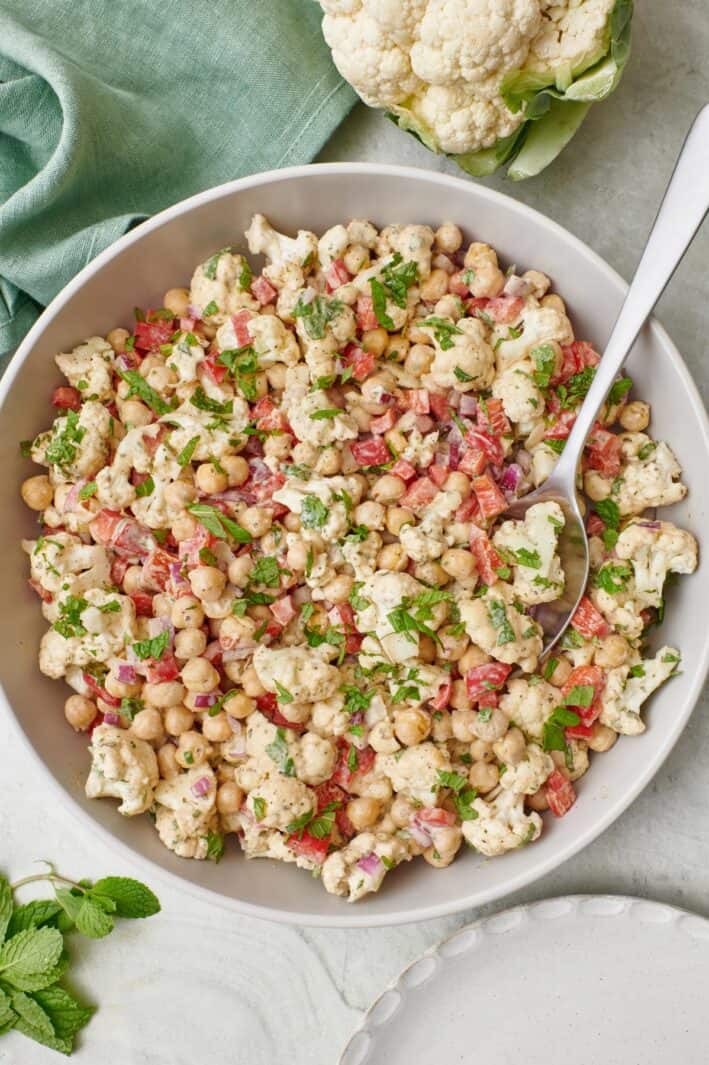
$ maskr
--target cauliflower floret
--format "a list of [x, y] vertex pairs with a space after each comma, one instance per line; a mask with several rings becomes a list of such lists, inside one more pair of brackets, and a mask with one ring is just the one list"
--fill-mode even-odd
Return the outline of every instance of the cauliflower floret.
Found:
[[566, 524], [561, 506], [554, 502], [534, 504], [528, 510], [523, 521], [510, 520], [502, 523], [493, 536], [493, 542], [504, 559], [513, 567], [513, 590], [523, 603], [531, 605], [557, 600], [563, 591], [565, 579], [557, 549], [558, 532]]
[[381, 231], [377, 244], [377, 251], [380, 257], [384, 257], [398, 253], [405, 262], [416, 262], [419, 277], [422, 280], [429, 276], [431, 269], [431, 251], [434, 239], [434, 232], [429, 226], [412, 224], [404, 225], [388, 225]]
[[[422, 435], [415, 427], [408, 433], [406, 445], [398, 457], [411, 463], [418, 468], [426, 468], [433, 463], [440, 432], [436, 431]], [[407, 432], [405, 425], [406, 414], [399, 424], [402, 431]]]
[[423, 385], [436, 389], [453, 389], [459, 392], [486, 389], [491, 385], [494, 377], [494, 358], [493, 351], [486, 339], [487, 331], [484, 323], [477, 318], [464, 318], [455, 323], [451, 318], [436, 319], [436, 324], [426, 325], [426, 319], [419, 325], [420, 329], [430, 335], [436, 353], [428, 374], [422, 376]]
[[383, 542], [378, 532], [369, 532], [367, 538], [361, 542], [354, 540], [345, 541], [342, 545], [342, 555], [346, 562], [352, 566], [356, 580], [364, 582], [371, 578], [376, 571], [377, 558]]
[[533, 379], [534, 366], [532, 362], [526, 359], [517, 363], [496, 377], [492, 386], [492, 396], [501, 399], [505, 413], [510, 421], [520, 425], [522, 433], [531, 428], [531, 424], [543, 415], [545, 408], [545, 398]]
[[90, 400], [83, 404], [79, 413], [70, 410], [64, 415], [55, 419], [52, 429], [39, 435], [32, 444], [31, 457], [36, 463], [51, 467], [51, 477], [54, 483], [91, 479], [104, 465], [108, 457], [112, 435], [112, 418], [110, 412], [99, 402]]
[[290, 238], [276, 231], [262, 214], [255, 214], [246, 233], [249, 249], [254, 254], [264, 254], [269, 262], [262, 273], [278, 289], [286, 288], [295, 289], [303, 286], [306, 273], [316, 261], [318, 250], [318, 240], [315, 234], [308, 231], [300, 230], [296, 238]]
[[501, 787], [516, 794], [531, 795], [538, 791], [555, 768], [552, 757], [535, 744], [528, 744], [524, 758], [514, 765], [507, 764], [504, 772], [500, 778]]
[[378, 639], [384, 653], [391, 662], [400, 662], [415, 656], [418, 650], [419, 634], [415, 631], [397, 631], [390, 616], [396, 609], [401, 607], [404, 600], [413, 600], [427, 589], [410, 574], [380, 571], [365, 582], [360, 592], [360, 598], [368, 600], [370, 605], [358, 611], [358, 627], [360, 631], [373, 632]]
[[85, 788], [87, 798], [112, 797], [122, 799], [118, 809], [122, 815], [131, 816], [143, 813], [152, 806], [154, 798], [154, 790], [158, 784], [159, 774], [155, 752], [148, 742], [139, 739], [122, 729], [101, 723], [93, 730], [90, 749], [92, 764]]
[[55, 626], [42, 636], [39, 652], [39, 667], [42, 673], [54, 679], [62, 678], [70, 666], [86, 666], [96, 663], [103, 663], [122, 652], [127, 641], [135, 637], [135, 606], [129, 597], [107, 592], [97, 588], [89, 588], [81, 599], [68, 596], [45, 605], [45, 615]]
[[[310, 288], [297, 292], [287, 316], [293, 317], [308, 373], [288, 374], [288, 387], [294, 390], [298, 387], [306, 386], [322, 377], [332, 377], [335, 370], [335, 361], [342, 346], [356, 335], [356, 325], [354, 311], [337, 297], [337, 292], [332, 298], [316, 293], [314, 289]], [[283, 312], [279, 307], [279, 313], [284, 316]]]
[[621, 533], [616, 544], [615, 552], [618, 558], [629, 561], [632, 566], [634, 575], [635, 597], [647, 606], [660, 607], [662, 600], [663, 586], [668, 573], [690, 574], [695, 571], [697, 564], [697, 542], [689, 532], [680, 529], [668, 522], [660, 522], [658, 528], [640, 523], [629, 524]]
[[[299, 702], [312, 702], [328, 698], [337, 688], [340, 682], [339, 670], [324, 660], [320, 653], [321, 649], [302, 646], [279, 648], [260, 646], [256, 651], [253, 658], [253, 665], [260, 682], [267, 690], [279, 694], [283, 699], [283, 690], [290, 694], [293, 700]], [[329, 654], [327, 648], [324, 653]]]
[[323, 783], [331, 777], [337, 760], [337, 749], [331, 740], [318, 736], [311, 732], [306, 732], [295, 744], [294, 756], [295, 772], [297, 777], [305, 783], [314, 787]]
[[395, 754], [378, 754], [376, 760], [376, 770], [389, 778], [394, 791], [405, 795], [428, 806], [435, 805], [440, 782], [438, 773], [451, 771], [451, 765], [448, 753], [431, 742], [425, 742], [416, 746], [407, 748]]
[[520, 336], [515, 338], [509, 337], [509, 325], [499, 326], [494, 330], [491, 340], [493, 345], [499, 340], [503, 341], [497, 348], [497, 366], [498, 374], [502, 374], [515, 364], [527, 359], [534, 348], [554, 340], [563, 346], [573, 343], [574, 338], [573, 329], [566, 314], [554, 307], [540, 306], [534, 297], [529, 297], [520, 315], [519, 326], [523, 327]]
[[512, 587], [508, 584], [498, 581], [479, 598], [467, 600], [462, 598], [459, 603], [460, 613], [468, 635], [475, 644], [498, 661], [512, 664], [517, 663], [527, 672], [534, 672], [543, 644], [541, 626], [528, 615], [521, 612], [515, 604], [516, 596]]
[[[181, 385], [188, 384], [197, 380], [200, 368], [206, 357], [206, 350], [194, 335], [181, 331], [172, 344], [172, 348], [169, 357], [166, 361], [168, 367], [177, 374], [178, 380], [176, 391], [181, 394]], [[122, 420], [126, 421], [123, 416], [123, 407], [125, 400], [119, 399], [118, 404]]]
[[[246, 324], [251, 346], [256, 354], [259, 367], [265, 368], [279, 362], [289, 366], [294, 366], [300, 359], [300, 351], [296, 338], [277, 315], [258, 314], [250, 317]], [[228, 319], [217, 331], [216, 342], [221, 351], [238, 349], [242, 346], [237, 339], [232, 320]]]
[[454, 490], [440, 491], [426, 509], [421, 523], [417, 526], [410, 524], [404, 525], [399, 534], [400, 541], [408, 556], [415, 561], [422, 562], [440, 558], [448, 545], [448, 532], [451, 517], [461, 505], [462, 498], [459, 492]]
[[530, 449], [532, 460], [532, 472], [533, 482], [536, 487], [544, 483], [553, 471], [559, 456], [543, 441]]
[[232, 253], [231, 249], [225, 248], [216, 252], [196, 268], [191, 282], [190, 295], [190, 302], [198, 311], [200, 316], [204, 318], [204, 310], [212, 304], [216, 304], [217, 311], [209, 316], [213, 322], [224, 322], [228, 316], [244, 308], [255, 310], [259, 305], [250, 292], [251, 272], [248, 262], [243, 256]]
[[315, 810], [317, 805], [315, 794], [306, 784], [294, 777], [285, 776], [272, 767], [264, 765], [262, 777], [247, 796], [246, 805], [260, 827], [285, 831], [290, 824], [310, 812]]
[[342, 692], [338, 691], [325, 700], [320, 700], [314, 703], [311, 710], [310, 729], [319, 735], [336, 737], [344, 735], [347, 731], [351, 724], [351, 717], [349, 712], [344, 709], [344, 696]]
[[60, 370], [73, 386], [79, 389], [84, 397], [99, 400], [109, 399], [113, 393], [112, 374], [113, 350], [110, 344], [100, 336], [93, 336], [73, 349], [71, 353], [60, 353], [55, 356], [55, 361]]
[[607, 478], [608, 492], [617, 503], [622, 516], [641, 513], [648, 508], [670, 505], [684, 499], [688, 488], [680, 481], [681, 469], [670, 447], [663, 441], [655, 443], [645, 433], [626, 433], [621, 435], [622, 445], [623, 466], [616, 481]]
[[178, 456], [194, 437], [198, 438], [192, 454], [192, 460], [196, 462], [208, 461], [211, 457], [218, 459], [233, 453], [233, 446], [230, 441], [245, 428], [249, 421], [249, 407], [247, 402], [239, 396], [229, 397], [225, 404], [225, 412], [218, 414], [201, 409], [188, 399], [175, 410], [161, 417], [160, 422], [171, 426], [169, 441], [169, 448]]
[[324, 232], [318, 241], [318, 259], [323, 270], [327, 270], [335, 259], [342, 259], [350, 243], [347, 228], [342, 224], [337, 224]]
[[[301, 515], [301, 538], [308, 539], [308, 533], [311, 529], [330, 543], [343, 537], [349, 528], [347, 509], [342, 493], [346, 493], [356, 503], [360, 502], [362, 487], [355, 477], [337, 475], [332, 477], [312, 477], [306, 482], [295, 477], [289, 478], [273, 495], [274, 500], [288, 507], [291, 512]], [[321, 556], [326, 564], [327, 556]], [[316, 576], [314, 564], [312, 576]]]
[[348, 897], [348, 901], [353, 902], [367, 894], [378, 890], [388, 869], [410, 858], [406, 846], [398, 837], [365, 832], [356, 836], [343, 848], [328, 856], [322, 866], [322, 878], [324, 889], [333, 894]]
[[108, 586], [111, 582], [110, 572], [111, 562], [104, 546], [84, 543], [77, 537], [62, 531], [33, 541], [22, 541], [22, 548], [30, 557], [31, 579], [53, 595], [62, 590], [68, 595], [79, 596], [89, 589]]
[[617, 732], [628, 735], [636, 735], [642, 733], [646, 727], [640, 716], [640, 709], [645, 700], [669, 677], [675, 673], [681, 660], [679, 651], [668, 646], [662, 646], [653, 659], [643, 660], [632, 667], [628, 664], [609, 670], [605, 687], [602, 696], [602, 707], [600, 721]]
[[499, 706], [514, 724], [520, 728], [529, 739], [542, 740], [544, 723], [556, 707], [562, 704], [561, 690], [542, 680], [533, 684], [528, 678], [513, 678], [507, 683], [507, 690], [500, 695]]
[[170, 779], [162, 780], [155, 789], [156, 813], [156, 827], [161, 840], [165, 846], [181, 857], [203, 860], [207, 857], [209, 832], [217, 827], [216, 806], [217, 779], [209, 765], [201, 765]]
[[[466, 153], [471, 142], [482, 148], [492, 147], [499, 138], [509, 136], [516, 131], [524, 120], [524, 112], [511, 113], [500, 95], [494, 95], [489, 98], [471, 98], [471, 88], [463, 82], [449, 85], [430, 85], [412, 102], [409, 110], [415, 121], [423, 126], [425, 131], [434, 130], [439, 149], [447, 153], [460, 154]], [[395, 108], [394, 112], [406, 118], [407, 110]]]
[[[164, 528], [177, 518], [183, 511], [182, 505], [175, 502], [169, 503], [165, 496], [165, 489], [182, 475], [183, 470], [177, 459], [178, 453], [174, 450], [172, 438], [156, 445], [165, 429], [158, 422], [151, 425], [129, 430], [117, 448], [112, 463], [100, 470], [96, 476], [97, 498], [102, 505], [116, 509], [131, 508], [136, 518], [147, 528]], [[141, 497], [136, 494], [136, 486], [133, 482], [133, 470], [152, 478], [152, 491]]]
[[462, 828], [463, 835], [467, 842], [485, 856], [494, 857], [533, 841], [540, 836], [542, 828], [542, 819], [537, 812], [525, 813], [524, 806], [524, 796], [513, 791], [503, 789], [495, 799], [489, 802], [478, 798], [472, 803], [472, 807], [478, 815], [477, 819], [464, 822]]
[[[299, 388], [287, 390], [283, 397], [283, 408], [298, 439], [321, 447], [344, 441], [357, 439], [358, 427], [352, 415], [344, 410], [332, 416], [333, 408], [325, 392], [321, 390], [301, 393]], [[328, 416], [322, 417], [323, 411]]]

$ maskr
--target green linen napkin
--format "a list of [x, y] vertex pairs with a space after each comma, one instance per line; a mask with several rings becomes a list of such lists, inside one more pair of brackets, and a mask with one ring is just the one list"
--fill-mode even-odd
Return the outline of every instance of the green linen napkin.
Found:
[[0, 0], [0, 354], [16, 345], [44, 306], [81, 267], [139, 220], [199, 190], [245, 174], [310, 160], [352, 106], [356, 96], [337, 74], [319, 31], [320, 7], [309, 0]]

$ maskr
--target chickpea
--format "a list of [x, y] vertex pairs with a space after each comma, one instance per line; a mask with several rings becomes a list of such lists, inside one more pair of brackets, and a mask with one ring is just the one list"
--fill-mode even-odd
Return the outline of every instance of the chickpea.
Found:
[[381, 530], [384, 526], [386, 514], [386, 509], [383, 504], [369, 499], [355, 507], [354, 515], [355, 523], [363, 525], [370, 530]]
[[466, 711], [470, 710], [470, 700], [467, 693], [467, 687], [464, 679], [459, 678], [453, 682], [450, 700], [450, 705], [456, 710]]
[[21, 496], [26, 505], [32, 509], [38, 511], [42, 511], [51, 505], [54, 493], [49, 478], [45, 475], [37, 475], [29, 478], [24, 481], [21, 487]]
[[171, 743], [167, 743], [160, 747], [157, 753], [157, 759], [161, 779], [173, 779], [179, 775], [179, 767], [176, 760], [176, 747]]
[[495, 756], [491, 744], [476, 738], [470, 745], [470, 755], [474, 761], [493, 761]]
[[472, 494], [472, 488], [470, 479], [467, 475], [460, 471], [454, 470], [449, 473], [444, 486], [446, 490], [457, 490], [463, 499], [467, 499]]
[[343, 259], [345, 266], [351, 275], [356, 275], [368, 265], [369, 261], [369, 250], [364, 246], [360, 244], [352, 244], [346, 249]]
[[178, 597], [172, 607], [170, 615], [172, 624], [178, 629], [199, 629], [204, 622], [204, 614], [202, 606], [196, 597], [188, 595]]
[[168, 734], [172, 736], [178, 736], [192, 729], [194, 721], [194, 715], [185, 706], [179, 705], [170, 707], [166, 711], [164, 717], [165, 728]]
[[95, 703], [90, 699], [81, 695], [75, 694], [68, 697], [64, 705], [65, 718], [75, 731], [86, 731], [90, 726], [96, 717], [98, 711]]
[[141, 689], [142, 681], [137, 681], [133, 683], [128, 683], [120, 681], [115, 673], [109, 672], [104, 682], [106, 691], [111, 695], [117, 698], [128, 698], [136, 696], [140, 693]]
[[146, 683], [143, 687], [143, 697], [146, 702], [156, 707], [163, 708], [168, 708], [181, 703], [185, 694], [185, 688], [183, 684], [176, 680], [157, 683]]
[[207, 712], [202, 719], [202, 733], [205, 738], [212, 742], [224, 742], [232, 736], [232, 730], [225, 712], [221, 711], [212, 717]]
[[395, 710], [393, 717], [394, 734], [401, 743], [408, 747], [416, 746], [427, 738], [431, 730], [431, 720], [429, 715], [420, 708], [407, 707]]
[[144, 404], [138, 400], [134, 399], [126, 399], [120, 406], [120, 410], [121, 418], [124, 424], [129, 427], [139, 427], [148, 425], [152, 421], [153, 415], [150, 409]]
[[415, 524], [415, 517], [412, 511], [406, 508], [400, 507], [389, 507], [386, 513], [386, 530], [394, 536], [398, 536], [402, 528], [407, 524]]
[[458, 226], [450, 222], [445, 222], [435, 231], [435, 243], [437, 248], [441, 251], [447, 254], [453, 254], [461, 248], [463, 240], [462, 232]]
[[480, 665], [487, 664], [490, 660], [490, 656], [475, 644], [471, 644], [459, 661], [459, 670], [461, 674], [465, 674], [470, 670]]
[[266, 690], [261, 683], [254, 667], [250, 666], [243, 672], [242, 683], [244, 693], [252, 698], [256, 698], [265, 694]]
[[604, 725], [599, 722], [595, 722], [592, 727], [592, 732], [591, 736], [587, 738], [586, 742], [589, 749], [597, 753], [602, 753], [610, 749], [615, 743], [618, 737], [617, 733], [612, 729]]
[[429, 636], [424, 634], [419, 637], [419, 642], [418, 657], [424, 662], [429, 664], [435, 662], [437, 657], [437, 651], [435, 641]]
[[450, 628], [445, 628], [438, 633], [441, 644], [439, 650], [439, 657], [445, 661], [452, 662], [459, 661], [470, 643], [467, 634], [463, 633], [459, 634]]
[[560, 313], [565, 314], [566, 312], [566, 306], [563, 300], [556, 294], [550, 294], [543, 296], [540, 302], [542, 307], [553, 309]]
[[408, 562], [408, 557], [402, 545], [399, 542], [385, 545], [379, 552], [377, 559], [377, 569], [395, 572], [402, 572], [407, 568]]
[[611, 634], [602, 639], [594, 655], [594, 662], [599, 666], [605, 669], [611, 669], [622, 665], [627, 661], [630, 648], [625, 638], [618, 634]]
[[340, 471], [342, 461], [340, 452], [335, 447], [326, 447], [320, 454], [315, 464], [315, 472], [323, 476], [333, 476]]
[[[350, 414], [355, 422], [360, 433], [365, 433], [369, 432], [372, 418], [372, 414], [367, 411], [363, 406], [356, 405], [350, 408]], [[344, 472], [350, 472], [348, 469]]]
[[459, 581], [470, 578], [474, 573], [476, 568], [474, 558], [469, 550], [458, 548], [451, 548], [445, 551], [441, 559], [440, 564], [443, 570], [452, 578]]
[[162, 718], [159, 711], [152, 707], [146, 707], [137, 713], [131, 725], [130, 730], [137, 738], [150, 742], [164, 738], [164, 732]]
[[238, 522], [252, 537], [257, 538], [266, 534], [271, 528], [273, 521], [272, 515], [270, 511], [258, 506], [250, 506], [245, 509], [239, 517]]
[[397, 455], [406, 449], [408, 443], [407, 438], [399, 429], [394, 428], [394, 429], [388, 431], [384, 434], [384, 438], [387, 443], [394, 452]]
[[377, 357], [381, 357], [385, 352], [389, 339], [389, 335], [384, 328], [380, 327], [364, 332], [362, 336], [362, 347], [373, 354]]
[[451, 715], [451, 725], [454, 738], [462, 742], [469, 743], [475, 739], [476, 734], [474, 730], [477, 715], [475, 711], [471, 709], [454, 709]]
[[143, 583], [143, 567], [138, 565], [130, 565], [127, 569], [124, 575], [123, 582], [123, 589], [128, 594], [133, 594], [142, 590], [144, 586]]
[[179, 659], [184, 660], [204, 654], [207, 643], [207, 637], [201, 629], [193, 628], [177, 631], [175, 638], [175, 656]]
[[339, 604], [347, 602], [353, 586], [353, 578], [346, 574], [339, 574], [325, 585], [322, 590], [326, 600], [334, 604]]
[[349, 801], [346, 808], [346, 813], [354, 829], [358, 832], [362, 831], [375, 823], [380, 815], [381, 810], [381, 806], [380, 802], [373, 798], [367, 797], [360, 797]]
[[210, 462], [199, 464], [195, 473], [195, 482], [199, 490], [208, 495], [224, 492], [228, 486], [228, 478], [225, 472], [221, 472], [219, 468]]
[[499, 770], [497, 765], [492, 762], [485, 762], [481, 761], [473, 764], [469, 772], [469, 780], [472, 787], [482, 794], [484, 794], [496, 787], [499, 781]]
[[219, 460], [226, 473], [229, 487], [237, 487], [241, 485], [248, 479], [250, 471], [247, 460], [239, 455], [227, 455]]
[[216, 799], [217, 808], [220, 814], [230, 814], [237, 813], [242, 807], [244, 799], [244, 794], [237, 784], [233, 782], [227, 781], [218, 788]]
[[487, 720], [481, 719], [479, 712], [473, 725], [473, 730], [476, 737], [485, 741], [492, 742], [502, 738], [508, 728], [509, 722], [507, 717], [502, 710], [495, 708]]
[[172, 608], [174, 601], [167, 593], [159, 593], [153, 596], [152, 603], [153, 615], [157, 617], [170, 618]]
[[294, 446], [292, 454], [294, 463], [305, 465], [311, 467], [315, 465], [319, 454], [318, 450], [313, 444], [306, 442], [300, 442]]
[[130, 334], [128, 330], [119, 327], [112, 330], [106, 335], [106, 340], [116, 352], [121, 353], [125, 351], [126, 342], [131, 334]]
[[220, 622], [220, 625], [218, 637], [224, 649], [231, 649], [240, 642], [251, 637], [256, 628], [256, 623], [248, 616], [240, 617], [229, 615]]
[[253, 562], [250, 556], [245, 554], [236, 557], [229, 565], [228, 572], [228, 576], [230, 583], [240, 588], [245, 588], [249, 581], [250, 574], [253, 567]]
[[435, 350], [430, 344], [430, 337], [426, 334], [421, 334], [426, 336], [426, 342], [422, 343], [415, 343], [410, 349], [404, 364], [406, 371], [411, 374], [417, 377], [428, 372], [435, 357]]
[[648, 427], [650, 420], [650, 406], [646, 403], [638, 400], [628, 403], [622, 410], [619, 417], [620, 423], [623, 429], [633, 432], [642, 432]]
[[514, 765], [518, 764], [524, 757], [526, 753], [526, 741], [524, 735], [520, 729], [516, 727], [512, 727], [507, 732], [502, 739], [493, 745], [493, 749], [495, 754], [500, 761], [505, 764]]
[[376, 723], [371, 730], [369, 734], [369, 744], [377, 753], [386, 754], [392, 754], [399, 749], [399, 744], [394, 735], [391, 722], [387, 718]]
[[407, 328], [407, 336], [412, 344], [421, 344], [430, 346], [432, 342], [430, 335], [421, 328], [418, 321], [414, 320]]
[[547, 797], [546, 788], [542, 787], [538, 791], [531, 795], [526, 796], [526, 806], [530, 809], [539, 813], [543, 812], [549, 808], [549, 805]]
[[416, 809], [412, 801], [402, 795], [397, 795], [394, 799], [390, 808], [389, 813], [396, 826], [400, 828], [408, 827], [416, 811]]
[[171, 288], [165, 292], [162, 306], [173, 313], [174, 317], [181, 318], [189, 316], [190, 299], [190, 291], [186, 288]]
[[191, 768], [205, 762], [211, 749], [201, 733], [194, 731], [186, 731], [181, 734], [178, 741], [176, 756], [177, 763], [184, 768]]
[[424, 279], [419, 286], [421, 300], [434, 303], [441, 299], [448, 291], [448, 275], [444, 270], [436, 268], [432, 270], [428, 278]]
[[196, 657], [188, 660], [182, 669], [181, 674], [184, 684], [188, 691], [199, 693], [208, 693], [214, 690], [219, 684], [219, 673], [207, 659], [200, 657]]
[[149, 385], [157, 392], [162, 393], [166, 391], [169, 386], [177, 383], [178, 378], [174, 371], [165, 365], [161, 365], [154, 368], [146, 375], [146, 379]]
[[299, 572], [304, 571], [307, 567], [309, 551], [308, 545], [302, 541], [297, 541], [289, 547], [286, 557], [286, 564], [289, 569]]
[[256, 700], [243, 692], [235, 691], [224, 699], [222, 705], [225, 712], [230, 716], [238, 720], [242, 720], [248, 717], [256, 708]]
[[433, 713], [432, 718], [432, 726], [431, 735], [434, 742], [438, 743], [447, 742], [453, 738], [451, 715], [447, 710], [438, 710]]
[[194, 518], [189, 514], [185, 513], [178, 516], [173, 522], [171, 526], [171, 531], [176, 541], [180, 542], [191, 539], [195, 536], [198, 524]]
[[461, 846], [463, 838], [460, 828], [456, 826], [443, 826], [437, 830], [435, 844], [423, 851], [423, 859], [436, 868], [444, 868], [451, 864]]
[[264, 453], [266, 456], [284, 460], [288, 457], [292, 449], [292, 438], [289, 434], [283, 433], [267, 437], [264, 443]]
[[281, 363], [276, 363], [266, 369], [266, 375], [268, 383], [271, 389], [275, 391], [284, 391], [286, 380], [286, 366]]
[[437, 587], [443, 587], [450, 579], [449, 575], [439, 562], [435, 561], [426, 561], [428, 562], [416, 563], [414, 570], [414, 575], [416, 579], [430, 585]]
[[434, 310], [434, 315], [440, 317], [448, 317], [456, 321], [463, 316], [464, 309], [460, 298], [452, 294], [444, 295], [435, 305]]
[[411, 342], [400, 334], [394, 334], [389, 336], [385, 355], [387, 359], [401, 363], [405, 361]]
[[539, 271], [533, 269], [525, 271], [521, 276], [531, 287], [532, 293], [537, 299], [541, 299], [549, 290], [551, 283], [549, 277]]
[[373, 500], [386, 505], [396, 503], [404, 494], [406, 490], [406, 486], [403, 480], [395, 475], [385, 474], [377, 479], [371, 489], [370, 495]]
[[200, 566], [189, 573], [188, 578], [193, 592], [197, 598], [206, 602], [213, 601], [219, 599], [224, 591], [226, 583], [226, 576], [222, 571], [213, 566]]
[[561, 658], [557, 660], [553, 670], [547, 679], [551, 685], [558, 687], [563, 687], [572, 671], [572, 667], [569, 661], [565, 658]]

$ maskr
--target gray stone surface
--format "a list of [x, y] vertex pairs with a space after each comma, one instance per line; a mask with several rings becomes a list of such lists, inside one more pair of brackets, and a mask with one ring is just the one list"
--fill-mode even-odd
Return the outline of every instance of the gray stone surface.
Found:
[[[102, 1007], [86, 1033], [76, 1061], [91, 1065], [175, 1065], [199, 1060], [221, 1065], [334, 1065], [361, 1012], [415, 956], [476, 914], [388, 930], [342, 931], [288, 929], [230, 915], [157, 883], [165, 915], [102, 943], [78, 944], [71, 951], [79, 957], [78, 986]], [[516, 185], [495, 177], [489, 183], [548, 214], [592, 246], [625, 276], [630, 277], [683, 135], [696, 109], [709, 99], [709, 10], [706, 0], [641, 0], [636, 15], [633, 58], [621, 87], [610, 102], [594, 109], [565, 155], [538, 179]], [[708, 877], [709, 861], [709, 726], [706, 692], [679, 744], [651, 785], [614, 826], [576, 858], [502, 905], [568, 892], [630, 893], [672, 903], [709, 915]], [[0, 720], [0, 746], [4, 752], [3, 793], [0, 809], [2, 867], [14, 876], [24, 875], [39, 856], [53, 857], [69, 875], [136, 874], [136, 870], [93, 838], [57, 802], [5, 720]], [[702, 390], [709, 380], [706, 363], [708, 226], [695, 244], [661, 304], [659, 315], [682, 351]], [[458, 172], [454, 166], [436, 158], [381, 117], [359, 106], [321, 155], [324, 160], [378, 160]], [[0, 1065], [51, 1065], [56, 1055], [13, 1036], [0, 1040]]]

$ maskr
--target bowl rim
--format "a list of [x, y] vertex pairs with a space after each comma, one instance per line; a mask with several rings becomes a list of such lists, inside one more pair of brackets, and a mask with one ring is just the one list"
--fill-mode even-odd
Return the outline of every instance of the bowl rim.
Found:
[[[365, 905], [353, 908], [343, 901], [343, 914], [331, 915], [293, 911], [242, 901], [189, 881], [139, 853], [90, 816], [56, 778], [32, 744], [0, 684], [1, 702], [22, 742], [73, 816], [119, 854], [164, 882], [199, 899], [244, 916], [289, 925], [340, 928], [384, 927], [419, 922], [456, 914], [509, 896], [557, 868], [593, 841], [625, 811], [656, 774], [678, 740], [700, 696], [709, 668], [709, 632], [681, 713], [674, 718], [658, 748], [640, 773], [577, 838], [543, 859], [532, 860], [529, 867], [500, 885], [471, 891], [453, 901], [421, 905], [401, 911], [368, 915]], [[96, 256], [51, 301], [16, 350], [0, 383], [0, 415], [22, 364], [50, 322], [81, 287], [123, 251], [154, 230], [196, 208], [247, 189], [323, 174], [342, 177], [375, 176], [461, 190], [480, 200], [501, 205], [504, 210], [549, 231], [583, 257], [593, 271], [600, 273], [623, 296], [629, 285], [602, 257], [553, 219], [506, 194], [466, 179], [415, 167], [375, 163], [339, 162], [301, 165], [249, 175], [213, 187], [186, 198], [140, 223]], [[682, 357], [663, 326], [653, 316], [647, 325], [680, 375], [701, 430], [705, 452], [709, 460], [709, 419], [699, 392]]]

